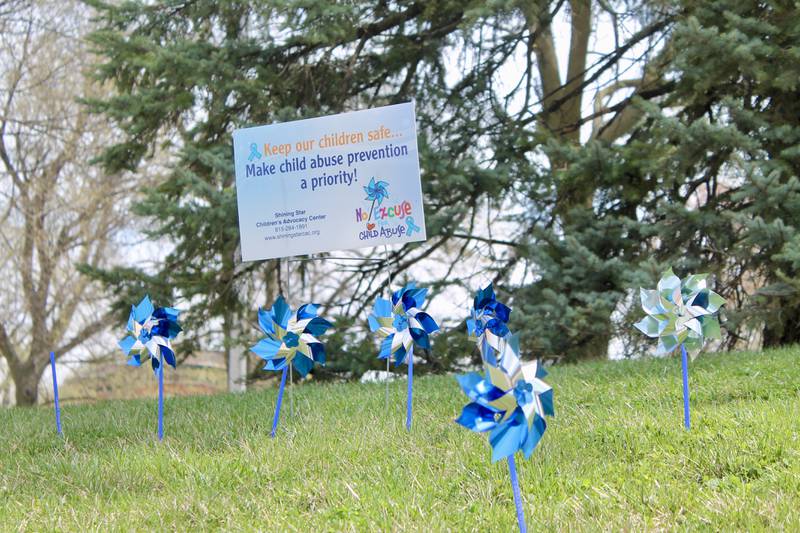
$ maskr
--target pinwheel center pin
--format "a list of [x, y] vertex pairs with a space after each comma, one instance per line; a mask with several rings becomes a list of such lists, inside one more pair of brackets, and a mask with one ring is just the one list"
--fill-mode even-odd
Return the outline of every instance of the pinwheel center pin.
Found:
[[529, 383], [525, 381], [521, 381], [516, 384], [514, 390], [514, 394], [517, 401], [520, 406], [524, 406], [528, 404], [533, 402], [533, 386]]
[[407, 316], [401, 315], [397, 315], [393, 322], [393, 327], [398, 331], [403, 331], [408, 329], [408, 320]]
[[152, 330], [149, 328], [143, 327], [139, 335], [139, 338], [141, 342], [145, 344], [151, 340], [152, 336]]
[[287, 332], [283, 339], [286, 346], [290, 348], [297, 347], [299, 344], [299, 336], [295, 333], [291, 332]]

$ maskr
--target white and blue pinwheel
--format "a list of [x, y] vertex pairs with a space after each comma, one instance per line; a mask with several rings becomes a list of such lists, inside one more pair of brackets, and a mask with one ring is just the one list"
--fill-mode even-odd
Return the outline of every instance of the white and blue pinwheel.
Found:
[[159, 371], [163, 361], [175, 368], [176, 364], [175, 354], [170, 343], [182, 331], [178, 323], [179, 310], [169, 307], [163, 307], [155, 308], [147, 294], [138, 305], [131, 307], [127, 328], [129, 335], [120, 341], [119, 345], [125, 354], [129, 357], [128, 364], [132, 366], [139, 366], [148, 358], [155, 373]]
[[324, 344], [318, 339], [333, 325], [317, 315], [319, 305], [311, 303], [303, 305], [294, 313], [283, 297], [279, 295], [270, 310], [258, 309], [258, 324], [266, 336], [250, 349], [266, 362], [264, 370], [283, 370], [289, 363], [298, 371], [301, 377], [307, 375], [316, 363], [324, 365], [326, 356]]
[[492, 449], [492, 462], [507, 458], [519, 451], [528, 459], [546, 430], [545, 416], [554, 416], [552, 388], [542, 380], [548, 374], [536, 361], [523, 363], [510, 351], [506, 351], [498, 365], [485, 364], [485, 374], [471, 373], [457, 377], [460, 386], [470, 400], [456, 421], [461, 425], [475, 432], [489, 432], [489, 439]]
[[507, 458], [520, 532], [525, 532], [526, 528], [521, 493], [514, 456], [519, 450], [528, 459], [539, 443], [547, 427], [545, 416], [554, 416], [553, 389], [542, 379], [548, 375], [538, 362], [522, 362], [519, 356], [519, 337], [511, 332], [507, 325], [512, 309], [497, 301], [491, 284], [477, 292], [467, 324], [468, 336], [476, 342], [480, 350], [484, 366], [484, 374], [474, 372], [456, 377], [460, 386], [470, 401], [463, 409], [456, 422], [474, 432], [487, 433], [492, 450], [492, 462]]
[[317, 315], [319, 305], [311, 303], [300, 306], [295, 314], [283, 297], [279, 295], [270, 310], [259, 309], [258, 314], [259, 327], [267, 336], [250, 348], [253, 352], [266, 361], [265, 370], [282, 370], [281, 379], [271, 433], [272, 438], [276, 434], [288, 369], [295, 368], [302, 378], [308, 374], [316, 363], [324, 365], [326, 361], [325, 345], [318, 339], [333, 325]]
[[430, 335], [438, 330], [439, 326], [429, 314], [421, 310], [427, 294], [427, 288], [419, 288], [412, 282], [392, 294], [391, 301], [381, 298], [376, 299], [373, 312], [368, 319], [371, 331], [377, 333], [379, 338], [382, 339], [378, 358], [383, 359], [390, 358], [398, 365], [411, 360], [411, 356], [415, 345], [423, 349], [430, 349]]
[[657, 354], [662, 355], [668, 354], [683, 346], [693, 360], [702, 349], [706, 339], [720, 339], [721, 332], [717, 313], [725, 303], [725, 299], [707, 287], [708, 274], [692, 275], [681, 281], [670, 269], [664, 272], [655, 290], [640, 289], [641, 304], [646, 316], [635, 324], [636, 328], [649, 337], [658, 339]]
[[466, 321], [469, 338], [475, 341], [485, 362], [497, 366], [497, 358], [502, 356], [504, 352], [508, 350], [508, 342], [513, 336], [507, 325], [510, 317], [511, 309], [497, 300], [491, 283], [486, 287], [477, 291], [474, 299], [470, 317]]
[[178, 323], [179, 310], [171, 307], [163, 307], [155, 308], [147, 294], [138, 305], [132, 306], [127, 325], [128, 336], [119, 341], [119, 345], [128, 358], [128, 364], [132, 366], [139, 366], [148, 358], [158, 379], [158, 439], [163, 441], [164, 429], [163, 421], [164, 401], [164, 362], [176, 369], [176, 357], [170, 341], [175, 338], [182, 330]]
[[406, 426], [410, 431], [412, 420], [412, 407], [414, 347], [430, 350], [430, 335], [439, 330], [439, 326], [429, 314], [421, 310], [427, 294], [427, 288], [419, 288], [412, 282], [392, 294], [391, 301], [381, 298], [377, 298], [368, 320], [371, 331], [376, 333], [381, 341], [378, 359], [392, 359], [397, 366], [405, 361], [408, 365], [408, 381]]

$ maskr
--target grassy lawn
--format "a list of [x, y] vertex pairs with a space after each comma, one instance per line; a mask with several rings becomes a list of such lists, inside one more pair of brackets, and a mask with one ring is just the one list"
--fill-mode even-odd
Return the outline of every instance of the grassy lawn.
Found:
[[[415, 379], [415, 425], [409, 435], [404, 428], [404, 381], [392, 384], [390, 413], [385, 412], [383, 385], [308, 385], [294, 388], [295, 417], [289, 416], [289, 401], [285, 401], [278, 439], [269, 439], [276, 389], [235, 395], [167, 399], [165, 440], [162, 445], [155, 440], [156, 406], [153, 400], [113, 401], [64, 408], [65, 440], [55, 436], [52, 411], [46, 408], [0, 410], [0, 530], [269, 530], [513, 531], [517, 524], [506, 462], [491, 464], [488, 440], [453, 423], [466, 399], [451, 376]], [[556, 415], [531, 460], [518, 459], [526, 516], [532, 530], [800, 530], [800, 348], [754, 353], [702, 355], [690, 366], [693, 430], [683, 431], [679, 359], [591, 363], [553, 368], [547, 380], [555, 389]]]

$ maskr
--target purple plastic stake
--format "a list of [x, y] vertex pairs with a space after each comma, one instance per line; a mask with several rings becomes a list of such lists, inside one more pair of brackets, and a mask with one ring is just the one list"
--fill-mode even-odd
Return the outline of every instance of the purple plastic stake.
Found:
[[688, 371], [688, 358], [686, 350], [683, 344], [681, 344], [682, 358], [682, 371], [683, 389], [684, 411], [684, 424], [686, 429], [690, 430], [690, 399], [689, 394]]
[[278, 394], [271, 433], [271, 437], [274, 438], [275, 437], [280, 415], [280, 412], [282, 401], [285, 385], [288, 367], [291, 363], [287, 363], [287, 366], [283, 370], [279, 389]]
[[412, 344], [408, 354], [408, 377], [407, 400], [407, 410], [406, 427], [409, 432], [412, 424], [412, 404], [413, 382], [413, 351], [414, 345]]
[[518, 524], [520, 533], [526, 533], [527, 529], [524, 517], [524, 512], [522, 504], [522, 500], [515, 462], [513, 454], [508, 456], [508, 462], [516, 511]]
[[50, 352], [50, 357], [51, 371], [53, 383], [54, 399], [54, 404], [56, 424], [57, 432], [59, 435], [63, 435], [62, 431], [60, 415], [59, 395], [58, 390], [57, 377], [55, 363], [55, 356], [54, 352]]
[[164, 431], [163, 421], [164, 403], [164, 390], [163, 373], [164, 367], [163, 356], [160, 354], [159, 360], [160, 364], [158, 372], [158, 437], [159, 441], [163, 441]]

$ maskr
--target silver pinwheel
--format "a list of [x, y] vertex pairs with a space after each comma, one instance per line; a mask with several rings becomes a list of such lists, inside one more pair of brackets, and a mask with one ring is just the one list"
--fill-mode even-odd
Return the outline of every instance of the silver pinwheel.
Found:
[[688, 375], [688, 356], [694, 359], [703, 348], [707, 339], [720, 339], [721, 333], [717, 313], [725, 302], [724, 298], [708, 288], [708, 274], [690, 275], [682, 281], [669, 269], [662, 276], [655, 290], [640, 289], [642, 307], [647, 315], [634, 326], [649, 337], [658, 339], [657, 354], [670, 354], [680, 347], [682, 356], [682, 368], [684, 407], [684, 423], [686, 428], [690, 429], [690, 417]]

